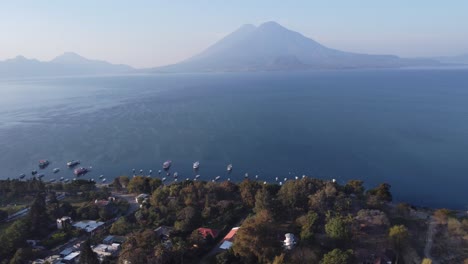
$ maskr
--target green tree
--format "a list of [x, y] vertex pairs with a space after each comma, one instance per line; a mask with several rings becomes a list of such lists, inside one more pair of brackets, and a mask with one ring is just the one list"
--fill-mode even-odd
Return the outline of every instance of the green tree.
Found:
[[49, 217], [47, 213], [47, 209], [46, 205], [45, 196], [43, 193], [38, 193], [35, 198], [30, 208], [28, 218], [30, 222], [30, 229], [32, 237], [41, 237], [47, 233], [48, 233], [48, 227], [51, 222]]
[[113, 223], [110, 229], [110, 233], [116, 235], [124, 235], [128, 234], [131, 230], [132, 229], [132, 225], [127, 221], [126, 217], [120, 217], [117, 221]]
[[297, 222], [298, 222], [301, 227], [300, 237], [302, 241], [310, 241], [313, 239], [314, 235], [314, 225], [318, 218], [318, 216], [315, 212], [311, 211], [310, 210], [307, 214], [299, 218]]
[[244, 204], [250, 208], [253, 208], [255, 204], [255, 196], [257, 192], [261, 187], [261, 185], [257, 182], [246, 179], [239, 184], [240, 194], [241, 194], [241, 198]]
[[395, 225], [390, 228], [389, 233], [389, 238], [394, 248], [397, 253], [397, 258], [396, 263], [398, 263], [398, 260], [401, 253], [404, 248], [405, 244], [406, 245], [409, 234], [408, 230], [407, 229], [404, 225]]
[[390, 191], [391, 185], [387, 184], [388, 183], [384, 183], [382, 184], [381, 184], [377, 187], [368, 191], [368, 194], [376, 197], [378, 201], [383, 202], [391, 202], [392, 200], [392, 195]]
[[320, 263], [323, 264], [346, 264], [351, 263], [353, 255], [353, 251], [351, 250], [343, 251], [339, 249], [335, 249], [331, 251], [324, 255]]
[[10, 261], [10, 264], [27, 264], [31, 261], [33, 260], [34, 256], [33, 252], [31, 248], [19, 248], [15, 253], [13, 257]]
[[100, 263], [98, 257], [96, 253], [92, 250], [90, 241], [88, 238], [86, 241], [81, 244], [80, 252], [79, 261], [80, 264], [98, 264]]
[[362, 197], [364, 194], [365, 189], [363, 185], [363, 181], [359, 180], [351, 180], [349, 181], [348, 181], [344, 188], [346, 194], [353, 194], [357, 196], [358, 197]]
[[247, 218], [237, 232], [233, 247], [233, 252], [243, 258], [244, 262], [248, 262], [253, 258], [255, 259], [254, 263], [266, 263], [271, 262], [274, 257], [281, 251], [281, 245], [275, 234], [275, 225], [273, 224], [271, 216], [265, 210], [258, 213], [253, 217]]
[[432, 260], [428, 258], [425, 258], [423, 259], [421, 264], [432, 264]]
[[188, 206], [181, 210], [177, 215], [177, 220], [174, 225], [175, 229], [184, 232], [188, 232], [194, 229], [200, 225], [202, 219], [200, 211], [195, 208], [191, 206]]
[[21, 219], [14, 222], [4, 232], [0, 233], [0, 259], [8, 259], [16, 250], [16, 249], [21, 247], [26, 246], [26, 240], [30, 233], [30, 222], [25, 219]]
[[325, 229], [327, 236], [333, 239], [338, 240], [345, 240], [349, 238], [350, 234], [350, 232], [346, 222], [344, 221], [342, 217], [332, 217], [327, 220], [325, 227]]

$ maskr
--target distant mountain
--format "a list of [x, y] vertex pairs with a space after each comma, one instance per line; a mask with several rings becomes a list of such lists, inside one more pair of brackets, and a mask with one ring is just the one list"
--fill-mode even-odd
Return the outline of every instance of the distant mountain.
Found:
[[438, 57], [432, 58], [442, 63], [461, 64], [467, 64], [468, 66], [468, 54], [463, 54], [462, 55], [454, 56]]
[[75, 53], [67, 52], [47, 62], [39, 61], [35, 59], [28, 59], [22, 56], [18, 56], [14, 58], [3, 61], [0, 61], [0, 78], [24, 78], [46, 76], [63, 76], [84, 75], [105, 74], [109, 74], [131, 72], [133, 68], [126, 65], [116, 65], [103, 61], [87, 59]]
[[326, 47], [317, 42], [298, 33], [287, 29], [275, 22], [267, 22], [257, 27], [250, 25], [245, 25], [222, 39], [199, 54], [176, 64], [150, 69], [154, 72], [203, 71], [244, 71], [267, 70], [316, 69], [359, 68], [371, 68], [438, 65], [437, 61], [426, 59], [405, 59], [390, 55], [373, 55], [344, 52]]

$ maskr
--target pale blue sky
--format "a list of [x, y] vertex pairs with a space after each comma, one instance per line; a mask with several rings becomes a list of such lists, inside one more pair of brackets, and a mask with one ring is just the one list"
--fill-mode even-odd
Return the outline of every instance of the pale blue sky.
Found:
[[393, 54], [406, 57], [452, 55], [468, 53], [468, 0], [395, 0], [389, 1], [369, 0], [283, 1], [263, 0], [209, 1], [205, 0], [189, 1], [156, 1], [84, 0], [74, 1], [52, 0], [45, 1], [25, 0], [1, 0], [0, 5], [0, 61], [21, 54], [29, 58], [48, 60], [66, 51], [74, 51], [86, 57], [105, 60], [115, 63], [123, 63], [138, 67], [147, 67], [174, 63], [195, 54], [245, 23], [256, 24], [273, 20], [288, 28], [299, 32], [327, 46], [341, 50], [377, 54]]

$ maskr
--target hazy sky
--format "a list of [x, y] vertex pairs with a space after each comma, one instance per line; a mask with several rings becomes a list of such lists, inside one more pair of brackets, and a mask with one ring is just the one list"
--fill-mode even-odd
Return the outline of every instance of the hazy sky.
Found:
[[392, 54], [409, 57], [422, 56], [454, 55], [468, 52], [468, 0], [395, 0], [389, 1], [367, 0], [351, 1], [347, 0], [299, 1], [250, 0], [220, 1], [211, 0], [161, 1], [80, 0], [76, 1], [50, 0], [44, 1], [0, 0], [0, 61], [20, 54], [30, 58], [49, 60], [65, 51], [74, 51], [86, 57], [105, 60], [115, 63], [123, 63], [138, 67], [148, 67], [174, 63], [197, 53], [243, 24], [256, 24], [273, 20], [288, 28], [299, 32], [327, 46], [341, 50], [377, 54]]

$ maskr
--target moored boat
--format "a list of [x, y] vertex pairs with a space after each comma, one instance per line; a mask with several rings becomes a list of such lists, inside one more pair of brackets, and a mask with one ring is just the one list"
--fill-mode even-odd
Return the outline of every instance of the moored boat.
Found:
[[38, 167], [42, 169], [46, 168], [49, 164], [49, 161], [47, 160], [40, 160], [38, 166], [40, 166]]
[[58, 168], [54, 168], [53, 171], [55, 173], [57, 173], [61, 170]]
[[31, 173], [32, 175], [36, 175], [37, 174], [37, 170], [32, 170]]
[[231, 172], [233, 168], [232, 164], [228, 164], [227, 167], [227, 171], [230, 172]]
[[22, 174], [18, 177], [21, 179], [25, 178], [26, 175], [24, 174]]
[[193, 163], [193, 169], [197, 170], [198, 168], [199, 170], [200, 163], [201, 162], [197, 161]]
[[79, 160], [72, 160], [70, 161], [69, 161], [65, 164], [69, 167], [73, 167], [81, 163], [80, 162]]
[[163, 163], [163, 168], [164, 170], [168, 170], [171, 166], [172, 165], [172, 161], [170, 160], [168, 160]]
[[85, 174], [88, 172], [88, 169], [83, 167], [81, 167], [76, 169], [75, 168], [74, 173], [77, 177], [78, 176]]

